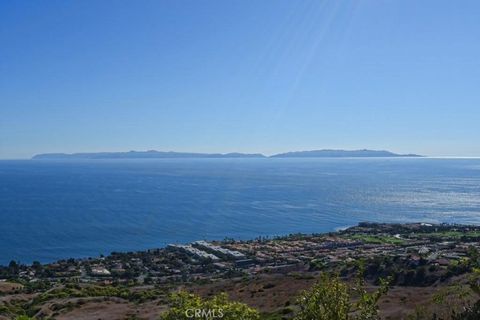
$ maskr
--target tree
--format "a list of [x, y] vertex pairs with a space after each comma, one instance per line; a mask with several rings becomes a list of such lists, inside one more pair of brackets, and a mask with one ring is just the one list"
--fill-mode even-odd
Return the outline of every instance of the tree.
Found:
[[[389, 280], [380, 279], [380, 288], [372, 292], [368, 292], [365, 287], [364, 274], [364, 269], [361, 264], [356, 284], [352, 289], [340, 279], [338, 275], [334, 275], [322, 274], [319, 282], [312, 287], [309, 291], [305, 291], [301, 296], [298, 302], [301, 309], [294, 320], [370, 320], [379, 319], [378, 314], [378, 301], [383, 295], [387, 293]], [[358, 302], [351, 304], [354, 297], [358, 298]]]
[[170, 309], [160, 317], [161, 320], [183, 320], [196, 319], [209, 320], [217, 318], [221, 318], [223, 320], [259, 320], [260, 318], [258, 311], [244, 304], [237, 302], [231, 302], [226, 294], [220, 294], [208, 300], [202, 298], [196, 295], [183, 291], [180, 292], [173, 294], [170, 299]]
[[10, 261], [8, 268], [10, 273], [13, 274], [18, 274], [20, 267], [18, 263], [16, 261], [12, 260], [13, 261]]
[[41, 272], [43, 268], [43, 267], [40, 262], [36, 261], [33, 261], [32, 266], [32, 267], [37, 274]]
[[331, 276], [326, 273], [322, 274], [319, 282], [318, 282], [308, 291], [303, 292], [298, 301], [301, 309], [295, 320], [344, 320], [349, 319], [348, 316], [352, 306], [350, 300], [349, 290], [346, 284], [341, 281], [338, 276]]
[[364, 265], [361, 261], [359, 268], [356, 285], [354, 289], [359, 296], [359, 300], [356, 304], [357, 310], [357, 314], [354, 319], [361, 320], [369, 320], [378, 319], [378, 302], [380, 298], [388, 292], [388, 288], [391, 278], [384, 279], [380, 279], [380, 287], [375, 291], [370, 293], [366, 290], [364, 277], [365, 271]]

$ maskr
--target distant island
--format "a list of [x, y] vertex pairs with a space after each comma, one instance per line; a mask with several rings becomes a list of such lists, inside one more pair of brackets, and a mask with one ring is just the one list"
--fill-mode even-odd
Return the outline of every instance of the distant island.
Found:
[[[53, 153], [39, 154], [32, 157], [32, 159], [39, 160], [57, 160], [80, 159], [149, 159], [172, 158], [268, 158], [264, 155], [259, 153], [250, 154], [242, 153], [199, 153], [177, 152], [169, 151], [169, 152], [151, 150], [147, 151], [111, 152], [87, 153], [74, 153], [70, 154], [64, 153]], [[272, 158], [322, 158], [355, 157], [421, 157], [420, 155], [412, 154], [397, 154], [389, 151], [379, 150], [338, 150], [322, 149], [324, 150], [302, 151], [291, 152], [276, 154], [269, 157]]]
[[397, 154], [389, 151], [381, 150], [369, 150], [365, 149], [361, 150], [337, 150], [326, 149], [322, 150], [304, 151], [290, 152], [273, 155], [270, 157], [279, 158], [298, 158], [321, 157], [421, 157], [420, 155], [412, 154]]
[[51, 153], [35, 155], [32, 159], [62, 160], [67, 159], [145, 159], [168, 158], [264, 158], [265, 156], [261, 154], [230, 153], [223, 154], [217, 153], [193, 153], [175, 152], [171, 151], [167, 152], [151, 150], [147, 151], [140, 151], [118, 152], [83, 153], [75, 153], [71, 154], [61, 153]]

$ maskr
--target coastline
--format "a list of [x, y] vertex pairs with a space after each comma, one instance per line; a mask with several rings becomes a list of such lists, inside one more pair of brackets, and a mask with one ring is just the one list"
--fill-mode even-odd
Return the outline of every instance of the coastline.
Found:
[[[101, 253], [95, 256], [93, 255], [69, 256], [53, 259], [48, 260], [50, 261], [40, 261], [33, 259], [29, 262], [13, 259], [8, 259], [8, 262], [4, 263], [0, 263], [0, 268], [7, 267], [9, 262], [14, 261], [19, 264], [29, 266], [37, 262], [43, 265], [55, 264], [61, 261], [73, 260], [78, 261], [88, 261], [110, 256], [114, 253], [117, 254], [122, 254], [141, 253], [161, 250], [165, 250], [170, 245], [187, 245], [196, 241], [207, 241], [212, 243], [221, 244], [226, 242], [239, 242], [239, 243], [256, 241], [261, 238], [264, 241], [269, 241], [277, 239], [288, 239], [289, 237], [298, 236], [306, 237], [313, 236], [322, 236], [334, 233], [341, 233], [357, 226], [362, 223], [384, 224], [376, 221], [369, 221], [367, 222], [359, 222], [359, 224], [347, 225], [332, 228], [324, 231], [307, 233], [301, 232], [294, 232], [279, 234], [264, 234], [253, 237], [248, 237], [236, 238], [225, 236], [216, 238], [204, 239], [200, 238], [190, 241], [176, 241], [169, 243], [165, 243], [161, 245], [149, 247], [143, 249], [121, 250], [117, 250], [107, 253]], [[426, 223], [427, 222], [413, 221], [408, 222], [385, 222], [385, 224], [392, 225], [406, 225]], [[453, 223], [428, 221], [429, 224], [440, 225], [458, 225]], [[480, 227], [480, 225], [472, 224], [457, 224], [463, 226]]]
[[[267, 242], [269, 241], [286, 240], [298, 238], [322, 237], [333, 235], [340, 235], [365, 225], [403, 227], [417, 226], [431, 228], [442, 228], [453, 229], [457, 228], [478, 230], [480, 233], [480, 225], [474, 224], [441, 223], [428, 221], [429, 222], [407, 222], [403, 223], [391, 222], [383, 222], [367, 221], [361, 222], [355, 225], [350, 225], [335, 227], [329, 231], [310, 233], [303, 233], [299, 232], [280, 235], [260, 235], [254, 238], [246, 239], [236, 239], [225, 236], [222, 240], [218, 239], [199, 239], [192, 242], [176, 242], [152, 248], [130, 251], [115, 251], [105, 255], [101, 254], [98, 256], [89, 256], [75, 257], [71, 256], [66, 258], [54, 259], [54, 261], [39, 263], [43, 265], [48, 265], [66, 261], [74, 261], [79, 262], [97, 260], [103, 260], [107, 257], [118, 255], [135, 255], [153, 252], [167, 251], [170, 246], [186, 246], [196, 242], [208, 242], [219, 246], [224, 245], [229, 245], [237, 243]], [[36, 261], [24, 264], [20, 261], [16, 261], [12, 259], [15, 262], [25, 266], [30, 266], [37, 263]], [[6, 268], [8, 264], [0, 264], [0, 268]]]
[[[127, 318], [132, 311], [142, 315], [141, 319], [153, 319], [168, 308], [168, 298], [171, 293], [186, 290], [207, 297], [213, 294], [226, 293], [238, 300], [256, 308], [264, 314], [266, 319], [281, 319], [287, 305], [294, 305], [296, 296], [313, 285], [323, 272], [338, 274], [347, 282], [354, 281], [360, 264], [365, 266], [364, 276], [370, 288], [375, 288], [381, 279], [389, 277], [392, 294], [381, 303], [380, 310], [391, 319], [401, 319], [413, 313], [418, 302], [416, 295], [431, 299], [454, 284], [468, 290], [469, 280], [480, 266], [480, 226], [471, 225], [416, 223], [400, 224], [364, 222], [341, 231], [313, 234], [293, 234], [271, 238], [260, 238], [241, 241], [229, 239], [209, 242], [201, 241], [145, 251], [116, 253], [103, 257], [82, 259], [67, 259], [48, 264], [35, 264], [28, 266], [12, 263], [7, 267], [0, 267], [0, 296], [13, 301], [22, 301], [14, 305], [3, 305], [0, 314], [11, 316], [20, 313], [38, 317], [54, 317], [61, 314], [63, 319], [88, 319], [92, 308], [103, 314], [106, 319], [118, 308], [123, 309], [122, 318]], [[424, 299], [424, 304], [436, 312], [439, 306]], [[391, 303], [402, 306], [401, 310], [391, 307]], [[469, 291], [468, 295], [473, 299], [475, 295]]]

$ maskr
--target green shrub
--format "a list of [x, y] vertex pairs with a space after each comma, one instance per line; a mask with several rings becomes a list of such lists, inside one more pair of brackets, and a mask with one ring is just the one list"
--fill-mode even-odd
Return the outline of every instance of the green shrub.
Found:
[[221, 294], [207, 300], [193, 294], [182, 291], [171, 296], [170, 301], [170, 309], [160, 317], [161, 320], [187, 320], [192, 319], [192, 314], [198, 311], [199, 315], [194, 318], [208, 320], [213, 318], [214, 316], [219, 317], [223, 320], [259, 320], [260, 316], [257, 310], [251, 308], [244, 304], [237, 302], [233, 302], [229, 300], [226, 294]]

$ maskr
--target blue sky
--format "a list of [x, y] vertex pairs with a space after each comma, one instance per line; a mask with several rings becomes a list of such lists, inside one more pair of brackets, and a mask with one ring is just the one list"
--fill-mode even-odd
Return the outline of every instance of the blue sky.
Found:
[[437, 156], [480, 156], [480, 36], [480, 1], [384, 1], [380, 0], [362, 1], [223, 1], [172, 0], [168, 1], [0, 1], [0, 158], [22, 158], [45, 152], [120, 151], [148, 149], [205, 152], [261, 152], [267, 154], [286, 151], [331, 148], [355, 149], [362, 148], [380, 149]]

